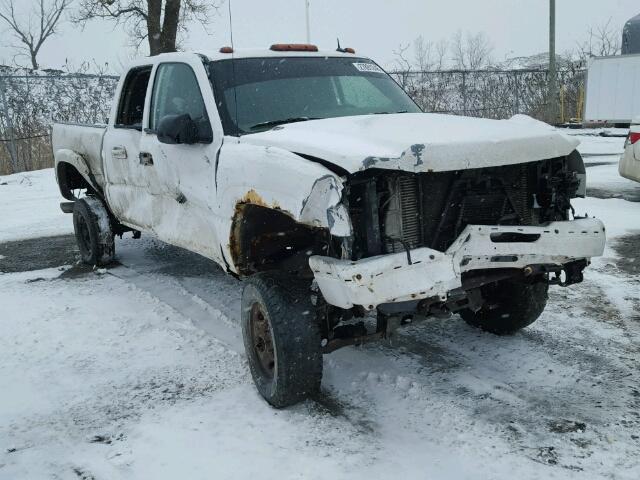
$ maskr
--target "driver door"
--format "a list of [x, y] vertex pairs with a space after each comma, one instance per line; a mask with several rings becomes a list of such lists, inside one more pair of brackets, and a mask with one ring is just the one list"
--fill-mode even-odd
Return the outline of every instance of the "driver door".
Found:
[[[148, 127], [144, 130], [140, 146], [140, 161], [146, 171], [153, 204], [152, 229], [161, 240], [203, 255], [217, 261], [221, 259], [219, 240], [215, 230], [212, 206], [215, 200], [214, 167], [217, 153], [221, 146], [222, 134], [214, 134], [210, 120], [211, 116], [206, 104], [214, 105], [212, 92], [202, 63], [167, 62], [158, 64], [154, 72], [151, 99], [147, 121]], [[198, 124], [199, 140], [193, 144], [173, 144], [161, 143], [158, 139], [157, 128], [164, 117], [187, 114]], [[204, 90], [199, 85], [206, 85]]]

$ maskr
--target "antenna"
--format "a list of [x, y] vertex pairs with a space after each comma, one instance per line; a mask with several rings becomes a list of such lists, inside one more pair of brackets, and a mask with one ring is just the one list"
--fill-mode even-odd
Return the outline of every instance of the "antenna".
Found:
[[338, 52], [345, 53], [354, 53], [356, 52], [352, 50], [354, 49], [348, 48], [343, 48], [341, 47], [339, 38], [337, 38], [337, 47], [336, 51]]
[[232, 67], [233, 85], [235, 110], [235, 121], [236, 131], [239, 135], [240, 130], [239, 125], [239, 114], [238, 110], [237, 89], [236, 81], [235, 58], [235, 49], [233, 37], [232, 9], [232, 0], [228, 0], [228, 10], [229, 18], [230, 34], [231, 50], [232, 48], [231, 57]]

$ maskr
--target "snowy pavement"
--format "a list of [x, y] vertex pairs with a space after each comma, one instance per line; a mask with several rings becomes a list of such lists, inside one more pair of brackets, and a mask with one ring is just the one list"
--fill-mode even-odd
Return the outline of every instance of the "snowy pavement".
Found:
[[241, 284], [204, 259], [147, 237], [117, 241], [118, 267], [94, 271], [75, 265], [76, 255], [70, 216], [61, 215], [52, 170], [0, 177], [0, 272], [0, 314], [0, 479], [241, 479], [259, 476], [266, 479], [385, 478], [430, 479], [640, 478], [640, 223], [640, 185], [617, 178], [617, 156], [624, 139], [587, 136], [583, 148], [599, 155], [586, 157], [592, 197], [574, 202], [577, 212], [600, 216], [608, 226], [609, 242], [604, 258], [594, 261], [584, 283], [564, 289], [553, 287], [549, 307], [536, 324], [512, 337], [501, 338], [472, 329], [458, 318], [430, 320], [403, 331], [394, 343], [347, 348], [326, 356], [322, 396], [293, 408], [276, 412], [265, 404], [254, 389], [243, 354], [238, 323]]

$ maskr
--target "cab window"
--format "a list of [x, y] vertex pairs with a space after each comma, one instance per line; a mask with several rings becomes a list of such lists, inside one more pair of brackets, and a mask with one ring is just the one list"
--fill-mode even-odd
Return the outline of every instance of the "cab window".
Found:
[[129, 128], [138, 130], [142, 129], [145, 98], [152, 68], [151, 66], [145, 66], [130, 70], [126, 77], [123, 87], [118, 107], [115, 124], [115, 128]]
[[189, 65], [180, 63], [166, 63], [158, 66], [154, 81], [149, 122], [150, 131], [156, 131], [161, 120], [167, 116], [188, 114], [198, 127], [200, 132], [210, 132], [211, 129], [204, 102], [195, 74]]

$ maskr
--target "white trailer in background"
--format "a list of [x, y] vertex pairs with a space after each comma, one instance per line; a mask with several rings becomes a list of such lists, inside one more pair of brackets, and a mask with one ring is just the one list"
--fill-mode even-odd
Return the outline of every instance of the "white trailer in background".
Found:
[[620, 124], [629, 125], [633, 119], [640, 116], [640, 54], [603, 57], [595, 57], [590, 60], [588, 71], [586, 100], [584, 120], [584, 124]]

